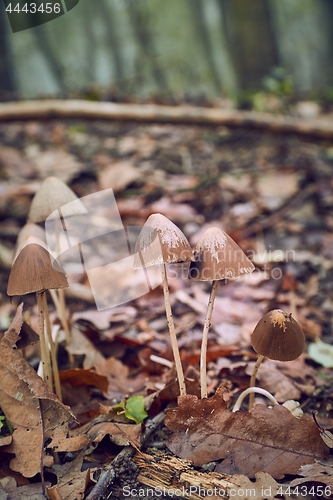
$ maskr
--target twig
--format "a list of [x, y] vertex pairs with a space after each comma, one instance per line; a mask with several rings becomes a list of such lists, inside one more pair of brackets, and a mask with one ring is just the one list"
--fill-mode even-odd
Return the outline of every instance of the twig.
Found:
[[[136, 450], [131, 446], [126, 446], [109, 465], [105, 467], [99, 478], [97, 482], [89, 494], [86, 498], [86, 500], [99, 500], [106, 491], [109, 486], [115, 481], [116, 477], [115, 467], [121, 463], [124, 459], [131, 458], [134, 454]], [[143, 433], [141, 438], [142, 444], [150, 438], [153, 433], [157, 428], [163, 421], [165, 417], [165, 413], [161, 412], [152, 419], [147, 422], [145, 432]]]
[[165, 123], [173, 123], [214, 126], [222, 125], [239, 128], [240, 127], [271, 131], [275, 133], [290, 134], [296, 134], [315, 138], [332, 139], [333, 135], [333, 122], [321, 120], [305, 120], [301, 118], [286, 116], [277, 116], [266, 113], [260, 113], [251, 111], [225, 110], [217, 108], [209, 108], [190, 106], [165, 106], [150, 104], [123, 104], [108, 102], [94, 102], [82, 100], [39, 100], [31, 101], [0, 103], [0, 121], [26, 120], [68, 118], [75, 118], [89, 120], [95, 119]]

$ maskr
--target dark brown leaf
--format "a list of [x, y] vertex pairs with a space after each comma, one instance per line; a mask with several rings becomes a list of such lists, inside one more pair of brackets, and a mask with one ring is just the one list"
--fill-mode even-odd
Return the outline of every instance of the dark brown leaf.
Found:
[[310, 415], [304, 415], [301, 419], [297, 419], [285, 408], [281, 406], [270, 408], [263, 405], [257, 405], [252, 412], [239, 411], [234, 413], [228, 410], [223, 398], [224, 387], [220, 387], [213, 398], [199, 400], [196, 396], [190, 395], [179, 397], [179, 407], [168, 410], [165, 424], [173, 432], [167, 447], [176, 455], [193, 461], [196, 467], [215, 460], [225, 459], [217, 466], [216, 471], [230, 474], [241, 473], [253, 478], [255, 473], [261, 471], [269, 473], [275, 478], [281, 478], [286, 474], [296, 473], [299, 467], [327, 457], [329, 450], [322, 440], [319, 431]]

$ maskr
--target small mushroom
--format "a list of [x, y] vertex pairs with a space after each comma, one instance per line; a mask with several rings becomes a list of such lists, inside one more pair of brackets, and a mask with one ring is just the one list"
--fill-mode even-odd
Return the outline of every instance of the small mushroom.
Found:
[[[67, 278], [56, 261], [51, 262], [51, 258], [47, 250], [38, 244], [32, 243], [24, 247], [13, 264], [9, 277], [7, 291], [8, 296], [20, 296], [35, 292], [37, 297], [38, 317], [40, 336], [41, 359], [43, 367], [43, 378], [52, 390], [52, 374], [49, 353], [44, 331], [45, 320], [47, 320], [48, 316], [47, 304], [45, 296], [46, 290], [57, 289], [61, 289], [68, 286]], [[56, 379], [57, 367], [55, 353], [52, 349], [53, 345], [51, 339], [49, 339], [54, 367], [54, 374]], [[57, 380], [56, 386], [61, 387]], [[61, 394], [57, 394], [61, 399]]]
[[223, 279], [236, 278], [253, 271], [255, 267], [242, 250], [228, 234], [215, 226], [206, 230], [203, 234], [197, 245], [194, 253], [195, 257], [195, 261], [191, 263], [189, 274], [189, 278], [200, 281], [213, 281], [203, 331], [200, 365], [200, 378], [201, 398], [207, 397], [206, 359], [207, 353], [208, 334], [211, 323], [211, 318], [218, 285], [218, 282]]
[[186, 262], [192, 259], [192, 251], [189, 243], [185, 236], [179, 228], [166, 217], [158, 213], [150, 216], [144, 225], [140, 233], [135, 247], [136, 257], [134, 261], [134, 267], [148, 267], [159, 263], [161, 271], [166, 313], [168, 326], [175, 363], [180, 392], [181, 396], [186, 394], [186, 387], [175, 330], [170, 302], [169, 287], [167, 279], [166, 264]]
[[[67, 204], [78, 199], [75, 193], [60, 179], [54, 176], [46, 178], [41, 185], [35, 195], [31, 203], [28, 218], [28, 222], [33, 223], [43, 222], [55, 211]], [[72, 212], [75, 216], [79, 212], [85, 215], [86, 211], [82, 204], [76, 204], [72, 206], [76, 212]]]
[[[250, 383], [250, 387], [255, 385], [256, 376], [260, 365], [264, 358], [267, 357], [273, 360], [284, 361], [290, 361], [295, 359], [302, 354], [304, 347], [304, 334], [300, 326], [291, 314], [279, 309], [275, 309], [270, 311], [261, 318], [257, 324], [252, 334], [251, 345], [258, 354], [258, 358], [253, 370]], [[254, 395], [251, 393], [249, 408], [252, 409], [254, 404]]]

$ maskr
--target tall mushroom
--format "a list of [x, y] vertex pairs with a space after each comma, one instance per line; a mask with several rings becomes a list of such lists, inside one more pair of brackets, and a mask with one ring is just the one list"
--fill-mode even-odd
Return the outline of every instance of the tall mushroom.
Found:
[[[250, 387], [255, 386], [256, 376], [260, 365], [264, 358], [267, 357], [273, 360], [284, 361], [290, 361], [295, 359], [302, 354], [304, 347], [304, 334], [300, 326], [292, 316], [284, 311], [279, 309], [268, 311], [258, 322], [252, 334], [251, 345], [258, 354], [258, 358], [253, 370], [250, 383]], [[250, 395], [249, 409], [251, 410], [254, 405], [254, 393]]]
[[204, 326], [201, 350], [200, 369], [200, 379], [201, 397], [206, 398], [208, 394], [207, 389], [206, 366], [208, 335], [211, 323], [211, 318], [218, 285], [218, 282], [223, 279], [237, 278], [253, 271], [255, 267], [242, 250], [228, 234], [216, 227], [211, 227], [204, 232], [197, 245], [194, 253], [195, 259], [191, 264], [189, 274], [189, 278], [200, 281], [212, 281], [212, 285]]
[[[20, 296], [35, 292], [37, 299], [39, 329], [40, 331], [40, 342], [41, 360], [43, 367], [43, 378], [51, 389], [53, 388], [52, 379], [52, 373], [49, 353], [47, 343], [45, 336], [45, 319], [48, 312], [45, 297], [46, 290], [57, 289], [61, 289], [68, 286], [67, 278], [55, 261], [52, 263], [51, 258], [47, 250], [38, 244], [32, 243], [24, 247], [13, 264], [9, 277], [7, 291], [8, 296]], [[50, 344], [52, 348], [52, 343], [50, 338]], [[58, 369], [54, 367], [55, 372]]]
[[[55, 219], [55, 231], [57, 251], [57, 256], [60, 252], [59, 235], [60, 229], [61, 207], [70, 203], [78, 200], [78, 198], [72, 190], [60, 179], [54, 176], [50, 176], [44, 180], [32, 200], [28, 216], [28, 223], [36, 223], [45, 222], [51, 214], [58, 213], [59, 217]], [[55, 291], [50, 292], [59, 316], [62, 326], [65, 331], [67, 343], [70, 341], [70, 332], [68, 322], [66, 316], [66, 306], [65, 302], [64, 291], [60, 289], [57, 296]], [[86, 214], [86, 210], [82, 203], [75, 203], [73, 206], [74, 214]]]
[[[188, 241], [180, 229], [166, 217], [161, 214], [157, 213], [149, 216], [140, 233], [135, 247], [136, 257], [134, 261], [134, 267], [139, 268], [159, 264], [161, 271], [167, 321], [175, 363], [180, 392], [181, 396], [186, 394], [186, 387], [175, 330], [170, 300], [168, 280], [167, 279], [166, 264], [187, 262], [192, 259], [192, 250]], [[157, 235], [158, 239], [154, 239]]]

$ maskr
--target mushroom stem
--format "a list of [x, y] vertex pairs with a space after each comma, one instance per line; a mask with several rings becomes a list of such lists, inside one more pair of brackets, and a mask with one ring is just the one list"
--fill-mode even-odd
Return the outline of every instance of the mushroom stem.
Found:
[[[263, 355], [259, 355], [257, 360], [254, 366], [250, 381], [250, 388], [255, 386], [256, 379], [257, 373], [262, 362], [264, 358], [264, 356]], [[254, 405], [254, 392], [251, 392], [250, 396], [249, 405], [249, 411], [253, 409]]]
[[[68, 345], [70, 342], [70, 331], [65, 311], [66, 311], [66, 306], [62, 307], [61, 297], [57, 295], [56, 290], [51, 289], [49, 291], [55, 307], [61, 324], [66, 336], [66, 344]], [[68, 352], [69, 361], [71, 366], [75, 365], [74, 364], [74, 358], [72, 353]], [[64, 290], [60, 289], [59, 288], [58, 292], [64, 292]]]
[[167, 320], [170, 336], [173, 353], [177, 375], [180, 392], [180, 395], [186, 395], [186, 388], [184, 375], [181, 362], [180, 354], [177, 341], [173, 319], [172, 311], [170, 302], [169, 287], [167, 279], [166, 268], [164, 263], [160, 265], [162, 277], [163, 288]]
[[37, 299], [38, 315], [38, 319], [40, 334], [40, 346], [41, 360], [43, 368], [43, 380], [47, 383], [48, 387], [52, 390], [52, 374], [49, 353], [47, 346], [44, 329], [45, 320], [44, 311], [44, 305], [43, 294], [45, 294], [45, 290], [40, 292], [36, 292]]
[[257, 393], [261, 394], [265, 396], [275, 405], [279, 405], [278, 401], [275, 399], [273, 395], [266, 390], [258, 387], [252, 387], [248, 388], [241, 393], [238, 398], [236, 402], [232, 411], [235, 412], [239, 410], [245, 397], [249, 394], [250, 394], [250, 398], [255, 393]]
[[46, 328], [48, 339], [48, 343], [50, 347], [51, 359], [53, 371], [54, 383], [55, 389], [55, 393], [62, 402], [62, 397], [60, 381], [57, 360], [56, 351], [56, 347], [52, 337], [52, 333], [51, 326], [46, 297], [46, 293], [44, 293], [43, 296], [44, 313], [45, 317]]
[[214, 280], [212, 284], [208, 306], [205, 320], [204, 325], [202, 341], [201, 349], [200, 368], [200, 382], [201, 398], [208, 398], [207, 381], [206, 371], [207, 369], [207, 355], [208, 335], [211, 324], [211, 320], [218, 284], [218, 280]]

